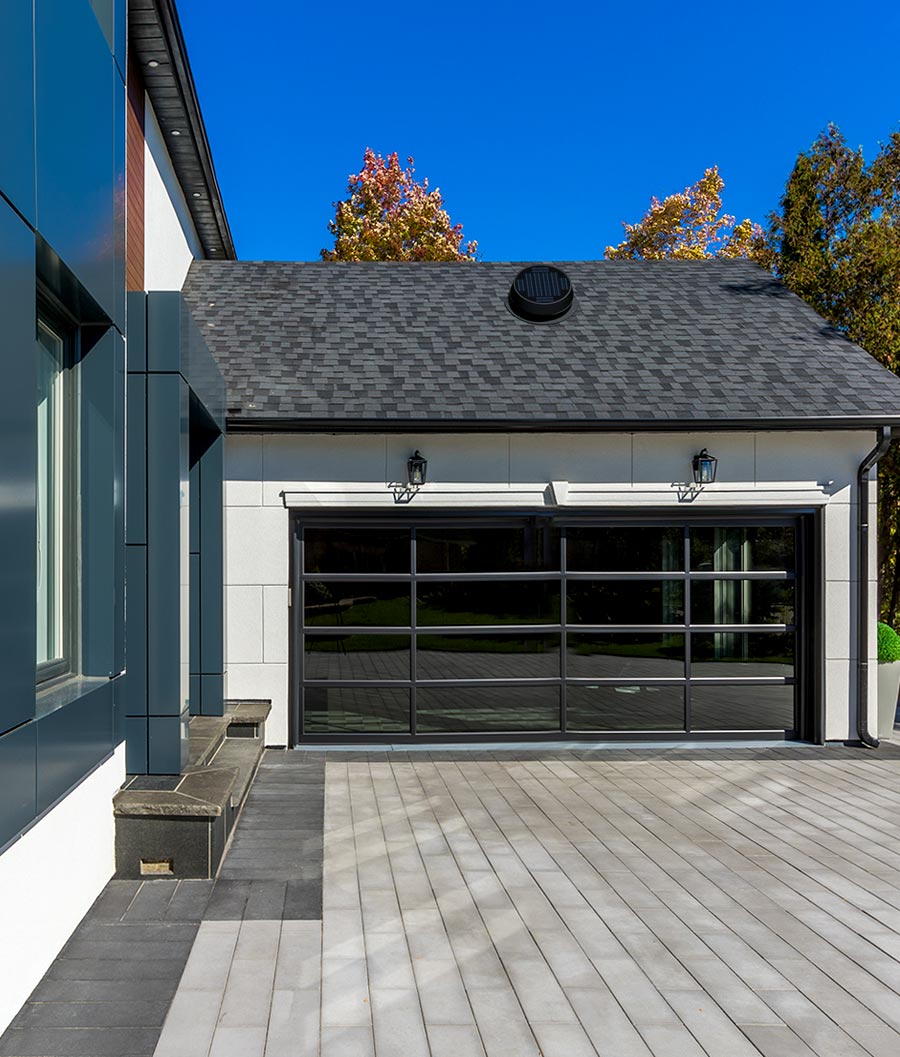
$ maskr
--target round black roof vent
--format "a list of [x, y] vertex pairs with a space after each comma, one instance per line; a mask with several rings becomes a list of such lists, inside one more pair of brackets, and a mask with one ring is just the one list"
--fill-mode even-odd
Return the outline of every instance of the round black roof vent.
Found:
[[527, 321], [536, 322], [547, 322], [558, 319], [568, 311], [573, 301], [573, 291], [571, 283], [567, 275], [559, 269], [548, 265], [534, 265], [523, 269], [516, 277], [509, 291], [509, 304], [514, 313]]

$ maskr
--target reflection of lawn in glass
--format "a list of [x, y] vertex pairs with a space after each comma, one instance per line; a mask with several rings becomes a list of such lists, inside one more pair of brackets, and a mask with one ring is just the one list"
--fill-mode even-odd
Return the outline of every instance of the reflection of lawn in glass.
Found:
[[568, 652], [581, 656], [602, 655], [616, 657], [635, 657], [656, 658], [680, 661], [684, 659], [684, 647], [683, 643], [676, 646], [662, 646], [652, 643], [624, 644], [606, 645], [580, 642], [575, 644], [570, 641], [568, 645]]
[[549, 641], [542, 639], [535, 640], [528, 637], [518, 637], [487, 639], [462, 636], [442, 636], [420, 635], [417, 639], [417, 649], [422, 650], [436, 650], [442, 652], [509, 653], [517, 654], [554, 652], [559, 650], [559, 636], [551, 636]]
[[[318, 615], [308, 609], [305, 616], [305, 624], [309, 627], [338, 626], [342, 624], [350, 626], [410, 626], [410, 608], [408, 596], [383, 600], [361, 601], [337, 613]], [[345, 600], [336, 596], [332, 599], [324, 598], [314, 604], [307, 589], [307, 606], [318, 604], [332, 604], [336, 605]]]
[[424, 602], [420, 601], [417, 610], [417, 623], [421, 626], [435, 627], [439, 626], [524, 625], [554, 624], [559, 622], [559, 613], [558, 598], [555, 598], [551, 609], [546, 616], [536, 616], [524, 613], [494, 613], [490, 614], [455, 611], [450, 612], [446, 609], [432, 609]]

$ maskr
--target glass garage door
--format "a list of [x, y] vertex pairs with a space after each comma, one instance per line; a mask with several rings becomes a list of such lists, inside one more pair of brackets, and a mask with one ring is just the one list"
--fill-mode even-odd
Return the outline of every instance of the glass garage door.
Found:
[[742, 523], [621, 524], [534, 517], [497, 520], [296, 522], [294, 545], [294, 630], [295, 730], [299, 737], [379, 736], [437, 738], [450, 735], [584, 735], [770, 731], [791, 734], [797, 729], [798, 614], [797, 525], [789, 519]]

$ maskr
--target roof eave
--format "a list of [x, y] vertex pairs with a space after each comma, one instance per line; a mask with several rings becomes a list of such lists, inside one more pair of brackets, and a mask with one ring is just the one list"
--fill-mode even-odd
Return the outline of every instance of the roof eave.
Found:
[[700, 419], [682, 420], [624, 420], [502, 419], [383, 419], [350, 419], [279, 416], [230, 416], [226, 420], [228, 433], [393, 433], [397, 434], [546, 432], [561, 433], [690, 432], [772, 432], [874, 430], [884, 426], [900, 427], [900, 416], [837, 416], [823, 417]]
[[[216, 176], [210, 148], [174, 0], [129, 0], [129, 47], [133, 48], [140, 65], [146, 91], [164, 136], [174, 170], [181, 186], [205, 255], [210, 260], [236, 259], [236, 253]], [[194, 199], [193, 192], [196, 181], [189, 170], [199, 165], [203, 187], [202, 197]], [[170, 135], [174, 128], [182, 133], [176, 142]], [[160, 64], [152, 68], [147, 65], [153, 59]]]

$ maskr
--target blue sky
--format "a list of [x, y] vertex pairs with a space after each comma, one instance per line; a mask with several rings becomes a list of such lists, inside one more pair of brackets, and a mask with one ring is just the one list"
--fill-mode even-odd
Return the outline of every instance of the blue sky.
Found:
[[725, 179], [725, 209], [761, 221], [777, 203], [796, 155], [832, 120], [869, 155], [900, 123], [900, 92], [894, 49], [900, 33], [900, 6], [891, 0], [858, 6], [833, 1], [725, 3], [710, 7], [680, 4], [484, 0], [415, 5], [344, 3], [316, 4], [294, 0], [180, 0], [179, 11], [237, 252], [242, 259], [314, 259], [331, 241], [326, 228], [334, 200], [345, 196], [348, 173], [360, 169], [364, 147], [414, 156], [418, 176], [441, 188], [450, 215], [478, 245], [484, 260], [594, 259], [621, 236], [621, 220], [639, 220], [654, 193], [661, 198], [693, 182], [715, 163]]

